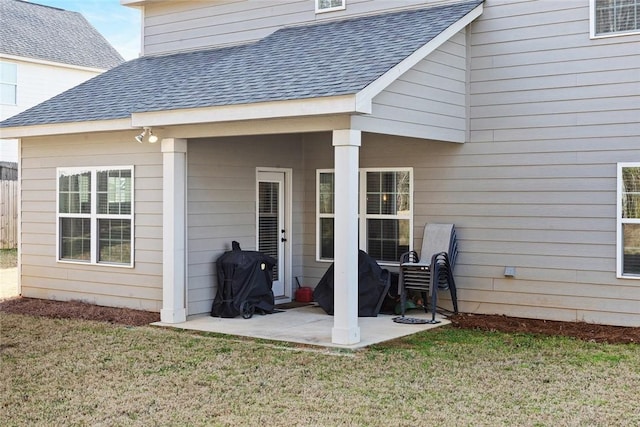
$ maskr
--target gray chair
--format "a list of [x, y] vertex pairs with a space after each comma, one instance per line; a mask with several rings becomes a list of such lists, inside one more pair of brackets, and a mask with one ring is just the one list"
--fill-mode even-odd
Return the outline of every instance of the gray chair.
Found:
[[455, 314], [458, 314], [457, 295], [453, 271], [458, 252], [455, 228], [453, 224], [427, 224], [425, 227], [421, 252], [422, 262], [415, 251], [406, 252], [401, 256], [400, 261], [398, 291], [399, 289], [402, 318], [405, 314], [407, 290], [415, 290], [421, 292], [424, 304], [425, 312], [428, 312], [427, 305], [427, 294], [431, 297], [430, 306], [433, 318], [427, 323], [440, 323], [436, 319], [436, 309], [438, 289], [449, 289]]

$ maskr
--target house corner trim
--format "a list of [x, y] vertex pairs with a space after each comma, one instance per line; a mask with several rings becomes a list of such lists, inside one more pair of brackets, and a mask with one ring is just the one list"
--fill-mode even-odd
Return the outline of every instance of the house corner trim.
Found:
[[186, 215], [185, 211], [186, 201], [186, 165], [187, 139], [168, 138], [161, 141], [163, 161], [163, 280], [161, 322], [172, 324], [186, 322]]

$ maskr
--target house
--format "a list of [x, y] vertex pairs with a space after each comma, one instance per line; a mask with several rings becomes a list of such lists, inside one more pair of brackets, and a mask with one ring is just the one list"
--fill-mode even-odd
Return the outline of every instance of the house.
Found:
[[296, 281], [313, 286], [335, 261], [336, 301], [332, 341], [343, 345], [360, 340], [357, 313], [357, 248], [361, 248], [392, 269], [403, 251], [420, 247], [425, 223], [455, 223], [460, 250], [455, 271], [460, 311], [632, 326], [640, 326], [640, 213], [635, 202], [640, 186], [640, 29], [636, 18], [640, 0], [621, 3], [606, 0], [526, 1], [499, 0], [378, 2], [357, 0], [196, 2], [121, 0], [124, 5], [142, 8], [144, 55], [1, 123], [3, 133], [21, 139], [21, 287], [24, 296], [57, 299], [82, 299], [101, 304], [160, 311], [163, 322], [180, 323], [192, 315], [209, 312], [216, 288], [215, 261], [236, 239], [244, 249], [257, 249], [278, 258], [273, 292], [281, 302], [290, 300]]
[[[123, 58], [81, 14], [56, 8], [18, 0], [0, 0], [0, 121], [21, 112], [124, 62]], [[0, 160], [18, 162], [18, 143], [14, 140], [0, 140]]]

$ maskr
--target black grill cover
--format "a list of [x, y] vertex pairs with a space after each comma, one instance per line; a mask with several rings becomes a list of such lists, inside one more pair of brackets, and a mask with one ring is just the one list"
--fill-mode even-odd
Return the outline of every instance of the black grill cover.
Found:
[[274, 306], [274, 297], [272, 289], [272, 273], [276, 260], [268, 255], [255, 251], [247, 251], [241, 250], [239, 244], [233, 241], [233, 251], [227, 251], [216, 260], [217, 267], [218, 287], [212, 306], [211, 316], [230, 318], [243, 314], [243, 307], [250, 307], [251, 311], [263, 314], [273, 312]]
[[[388, 292], [390, 284], [390, 272], [380, 267], [374, 258], [371, 257], [365, 252], [360, 249], [358, 259], [358, 317], [377, 317], [384, 299]], [[313, 293], [314, 299], [328, 314], [332, 315], [334, 311], [334, 265], [332, 264], [320, 280]]]

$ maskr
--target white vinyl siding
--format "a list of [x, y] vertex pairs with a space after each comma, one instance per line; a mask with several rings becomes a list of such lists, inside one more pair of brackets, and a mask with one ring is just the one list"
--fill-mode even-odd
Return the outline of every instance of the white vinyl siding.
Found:
[[640, 278], [640, 163], [619, 163], [617, 177], [618, 181], [617, 210], [617, 271], [618, 277], [632, 278]]
[[462, 30], [395, 81], [373, 99], [372, 114], [354, 116], [352, 122], [354, 127], [363, 131], [461, 143], [465, 142], [467, 137], [467, 65], [466, 30]]
[[215, 138], [188, 141], [188, 217], [188, 265], [187, 314], [192, 315], [210, 312], [217, 288], [216, 261], [225, 251], [230, 250], [232, 241], [238, 241], [243, 250], [256, 250], [257, 237], [256, 226], [256, 168], [278, 166], [293, 169], [292, 208], [294, 229], [287, 233], [287, 237], [292, 243], [293, 257], [292, 261], [293, 277], [301, 276], [302, 262], [300, 254], [303, 243], [301, 228], [301, 200], [304, 196], [301, 183], [296, 178], [303, 161], [300, 135], [276, 135], [268, 136]]
[[[637, 71], [640, 67], [638, 51], [639, 35], [591, 40], [588, 33], [590, 12], [588, 2], [495, 1], [486, 4], [483, 15], [470, 26], [470, 141], [448, 155], [433, 154], [435, 180], [421, 186], [416, 168], [416, 189], [427, 192], [424, 196], [416, 195], [416, 217], [422, 213], [431, 219], [456, 223], [462, 253], [455, 271], [463, 310], [539, 318], [635, 325], [640, 324], [640, 287], [635, 282], [616, 279], [616, 163], [640, 161], [639, 137], [640, 91]], [[516, 278], [505, 278], [504, 266], [517, 266]], [[436, 195], [428, 193], [434, 187], [439, 187]]]
[[[6, 61], [0, 62], [2, 64], [14, 65], [16, 69], [15, 82], [11, 74], [7, 78], [7, 86], [0, 89], [4, 91], [15, 92], [15, 99], [12, 103], [6, 104], [2, 101], [0, 111], [0, 120], [6, 119], [71, 88], [101, 73], [98, 72], [60, 66], [53, 64], [45, 64], [16, 59], [10, 62]], [[2, 76], [3, 85], [6, 77]], [[14, 86], [12, 91], [9, 86]]]
[[[100, 305], [159, 311], [162, 304], [162, 158], [157, 146], [132, 142], [132, 132], [112, 133], [92, 133], [89, 139], [86, 135], [51, 137], [27, 138], [21, 140], [20, 248], [21, 260], [20, 279], [22, 295], [26, 297], [61, 300], [82, 300]], [[80, 262], [58, 262], [57, 257], [57, 169], [100, 170], [106, 165], [133, 165], [135, 169], [134, 209], [135, 213], [135, 263], [134, 267], [116, 268], [111, 264]]]
[[640, 32], [640, 0], [590, 0], [592, 37], [631, 34]]
[[314, 0], [242, 1], [227, 1], [210, 2], [150, 2], [145, 5], [143, 39], [145, 55], [154, 55], [172, 52], [185, 51], [245, 43], [261, 39], [284, 26], [302, 24], [331, 19], [371, 14], [377, 12], [391, 11], [413, 7], [432, 5], [439, 2], [425, 0], [381, 1], [373, 0], [349, 0], [347, 8], [329, 13], [316, 13]]

